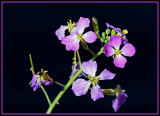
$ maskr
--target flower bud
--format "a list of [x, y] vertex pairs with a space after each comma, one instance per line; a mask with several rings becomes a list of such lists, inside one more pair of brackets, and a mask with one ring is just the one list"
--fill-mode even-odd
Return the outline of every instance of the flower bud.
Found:
[[113, 29], [112, 28], [111, 35], [115, 35], [116, 33], [116, 31], [117, 30]]
[[96, 18], [92, 17], [92, 24], [95, 32], [99, 32], [98, 22]]
[[106, 35], [105, 32], [102, 32], [102, 36], [104, 39]]
[[110, 29], [108, 29], [110, 28], [106, 29], [106, 34], [110, 34]]
[[107, 38], [104, 42], [107, 44], [108, 42]]
[[103, 38], [100, 39], [102, 43], [103, 42], [106, 40]]

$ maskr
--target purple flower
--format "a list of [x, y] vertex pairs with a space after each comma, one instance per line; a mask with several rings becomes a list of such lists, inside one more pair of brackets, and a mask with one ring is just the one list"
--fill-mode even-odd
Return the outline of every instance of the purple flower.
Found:
[[80, 96], [86, 94], [91, 84], [94, 86], [91, 89], [91, 98], [95, 101], [100, 98], [103, 98], [104, 96], [102, 91], [101, 90], [100, 86], [98, 84], [100, 79], [101, 80], [110, 80], [114, 78], [116, 74], [112, 73], [106, 69], [103, 70], [99, 76], [96, 76], [97, 67], [97, 63], [94, 61], [90, 61], [92, 60], [85, 62], [82, 63], [82, 70], [86, 75], [87, 73], [87, 78], [90, 80], [81, 79], [81, 78], [76, 80], [72, 85], [72, 89], [74, 93], [76, 96]]
[[42, 87], [42, 81], [39, 81], [41, 80], [36, 77], [38, 75], [33, 75], [32, 79], [31, 88], [32, 86], [34, 91], [38, 89], [38, 87], [39, 89], [41, 85]]
[[122, 89], [119, 84], [118, 86], [117, 84], [118, 92], [116, 96], [118, 97], [116, 99], [112, 101], [112, 107], [114, 108], [115, 112], [117, 112], [121, 105], [125, 103], [127, 97], [128, 97], [126, 93], [122, 91]]
[[[75, 27], [74, 28], [75, 24], [73, 23], [74, 24], [68, 23], [68, 26], [65, 26], [61, 25], [61, 26], [56, 32], [56, 34], [59, 40], [63, 40], [60, 42], [65, 45], [66, 45], [66, 50], [69, 50], [67, 51], [71, 50], [75, 51], [79, 49], [79, 44], [81, 40], [83, 42], [84, 41], [88, 43], [92, 43], [96, 41], [97, 37], [95, 33], [92, 31], [90, 31], [84, 34], [83, 33], [85, 29], [85, 28], [89, 27], [90, 22], [91, 21], [87, 18], [80, 17], [80, 18], [76, 25], [78, 25]], [[70, 33], [70, 35], [65, 37], [65, 30], [68, 29]]]
[[136, 50], [135, 49], [135, 48], [132, 44], [128, 43], [123, 46], [121, 50], [119, 49], [122, 42], [121, 43], [122, 39], [118, 36], [113, 36], [115, 35], [111, 36], [109, 43], [110, 44], [105, 44], [104, 48], [105, 54], [107, 57], [113, 56], [114, 60], [113, 63], [114, 61], [115, 66], [120, 68], [124, 68], [127, 61], [127, 59], [123, 56], [127, 56], [130, 57], [134, 55]]
[[122, 39], [122, 44], [124, 44], [124, 45], [128, 43], [128, 39], [126, 37], [124, 33], [122, 33], [120, 28], [117, 28], [113, 26], [108, 23], [106, 23], [107, 28], [111, 28], [116, 30], [116, 32], [120, 34], [120, 36]]
[[42, 75], [38, 75], [40, 74], [38, 72], [35, 76], [34, 74], [31, 81], [31, 88], [32, 86], [34, 91], [41, 87], [43, 85], [41, 84], [47, 85], [51, 85], [52, 84], [52, 80], [46, 72], [48, 71], [43, 71], [45, 70], [41, 69]]

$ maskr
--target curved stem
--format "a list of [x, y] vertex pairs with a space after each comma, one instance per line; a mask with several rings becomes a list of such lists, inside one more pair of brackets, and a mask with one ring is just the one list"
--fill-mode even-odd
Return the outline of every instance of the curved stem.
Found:
[[45, 95], [49, 105], [50, 107], [51, 103], [51, 102], [49, 98], [47, 93], [43, 87], [42, 85], [41, 88]]
[[95, 54], [92, 50], [88, 48], [88, 50], [94, 57]]
[[[65, 92], [72, 84], [79, 75], [80, 74], [82, 73], [82, 68], [80, 68], [80, 70], [72, 77], [70, 79], [66, 85], [59, 93], [54, 100], [48, 109], [46, 113], [51, 113], [57, 102], [58, 102]], [[103, 52], [101, 49], [95, 56], [91, 58], [91, 60], [95, 60], [99, 55], [103, 53]]]

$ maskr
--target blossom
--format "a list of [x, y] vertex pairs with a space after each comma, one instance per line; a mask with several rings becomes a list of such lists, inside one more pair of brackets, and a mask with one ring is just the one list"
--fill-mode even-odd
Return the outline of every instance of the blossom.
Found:
[[121, 90], [123, 89], [119, 86], [121, 85], [117, 85], [117, 92], [116, 99], [112, 101], [112, 106], [116, 113], [118, 110], [121, 106], [121, 105], [125, 103], [127, 97], [128, 97], [126, 93], [125, 94], [124, 90]]
[[126, 34], [129, 32], [126, 30], [121, 31], [121, 29], [119, 28], [117, 28], [113, 26], [108, 23], [106, 23], [107, 28], [111, 28], [116, 30], [117, 34], [122, 38], [122, 44], [124, 44], [124, 45], [128, 43], [128, 40], [125, 35]]
[[127, 61], [127, 59], [123, 56], [127, 56], [130, 57], [134, 55], [136, 50], [135, 49], [135, 48], [132, 44], [128, 43], [123, 46], [121, 50], [119, 49], [121, 44], [122, 40], [119, 36], [113, 36], [115, 35], [111, 36], [109, 43], [110, 44], [105, 44], [104, 48], [105, 54], [107, 57], [113, 56], [114, 60], [113, 63], [114, 61], [115, 66], [120, 68], [124, 68]]
[[[96, 34], [92, 31], [89, 31], [84, 34], [83, 33], [85, 29], [85, 28], [89, 27], [90, 22], [91, 21], [87, 18], [80, 17], [79, 21], [75, 24], [75, 23], [72, 24], [71, 20], [69, 23], [68, 21], [68, 26], [65, 26], [61, 25], [59, 29], [56, 32], [56, 34], [59, 40], [61, 40], [61, 43], [65, 45], [66, 45], [66, 50], [69, 50], [67, 51], [71, 50], [75, 51], [79, 49], [79, 44], [80, 42], [85, 43], [83, 42], [91, 43], [95, 42], [97, 38]], [[65, 37], [65, 31], [67, 28], [70, 33], [70, 35]]]
[[47, 73], [47, 71], [44, 71], [42, 68], [41, 71], [42, 75], [39, 75], [39, 71], [36, 75], [33, 75], [31, 82], [31, 88], [32, 86], [34, 91], [41, 87], [43, 84], [46, 85], [51, 85], [52, 84], [52, 80]]
[[87, 80], [80, 78], [75, 81], [72, 85], [72, 89], [74, 93], [76, 96], [80, 96], [86, 94], [91, 84], [93, 85], [91, 89], [91, 98], [95, 101], [100, 98], [103, 98], [104, 96], [102, 90], [101, 92], [101, 88], [98, 84], [100, 80], [110, 80], [114, 78], [116, 74], [112, 73], [106, 69], [105, 69], [101, 72], [99, 76], [96, 76], [97, 67], [97, 63], [94, 61], [90, 61], [92, 60], [85, 62], [82, 63], [82, 70], [86, 75], [87, 73], [87, 78], [90, 80]]

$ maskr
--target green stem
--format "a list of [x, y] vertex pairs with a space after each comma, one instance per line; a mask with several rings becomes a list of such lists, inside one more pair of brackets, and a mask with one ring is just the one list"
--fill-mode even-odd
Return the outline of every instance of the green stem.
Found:
[[74, 51], [74, 60], [76, 64], [76, 51]]
[[51, 102], [49, 98], [47, 93], [43, 87], [42, 85], [41, 88], [45, 95], [49, 105], [50, 107], [51, 103]]
[[77, 54], [79, 62], [80, 68], [82, 68], [81, 63], [80, 55], [78, 50], [77, 49]]
[[[48, 109], [46, 113], [51, 113], [57, 102], [58, 102], [65, 92], [72, 84], [78, 76], [78, 75], [82, 73], [82, 68], [80, 68], [80, 70], [72, 77], [70, 79], [66, 85], [65, 88], [62, 89], [56, 97]], [[99, 55], [103, 53], [102, 49], [101, 51], [99, 51], [96, 55], [91, 58], [91, 60], [95, 60]]]
[[53, 80], [52, 82], [62, 87], [64, 87], [66, 86], [58, 82]]
[[94, 57], [95, 54], [92, 50], [88, 48], [88, 50]]
[[[32, 74], [35, 75], [35, 72], [32, 59], [31, 54], [29, 54], [30, 61], [31, 65]], [[41, 88], [44, 93], [49, 104], [50, 106], [51, 104], [51, 102], [49, 98], [47, 93], [43, 87], [42, 85]]]
[[30, 53], [29, 55], [31, 66], [31, 70], [33, 75], [35, 75], [35, 73], [33, 63], [32, 58]]

